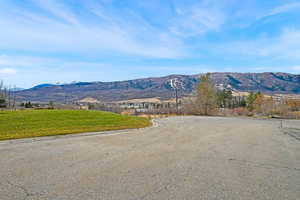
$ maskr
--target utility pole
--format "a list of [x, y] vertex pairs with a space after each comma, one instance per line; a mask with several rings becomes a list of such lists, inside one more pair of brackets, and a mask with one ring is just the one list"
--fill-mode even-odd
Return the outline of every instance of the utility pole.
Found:
[[170, 84], [171, 88], [172, 88], [175, 90], [175, 94], [176, 110], [177, 115], [179, 112], [179, 103], [178, 92], [179, 88], [183, 88], [183, 83], [179, 80], [176, 78], [170, 80]]
[[177, 115], [179, 110], [178, 109], [178, 89], [179, 88], [175, 87], [175, 91], [176, 103], [176, 111]]

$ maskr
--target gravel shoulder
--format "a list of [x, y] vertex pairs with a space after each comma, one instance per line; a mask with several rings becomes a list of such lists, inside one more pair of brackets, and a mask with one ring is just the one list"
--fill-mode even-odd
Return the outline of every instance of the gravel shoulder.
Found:
[[290, 128], [297, 129], [300, 121], [285, 121], [284, 128], [280, 129], [280, 121], [233, 118], [207, 117], [172, 117], [158, 120], [155, 126], [143, 129], [129, 130], [107, 135], [96, 134], [71, 136], [52, 139], [27, 142], [0, 142], [0, 200], [42, 199], [49, 200], [57, 199], [61, 200], [104, 199], [126, 200], [169, 199], [231, 199], [286, 199], [295, 200], [300, 199], [300, 141], [284, 132]]

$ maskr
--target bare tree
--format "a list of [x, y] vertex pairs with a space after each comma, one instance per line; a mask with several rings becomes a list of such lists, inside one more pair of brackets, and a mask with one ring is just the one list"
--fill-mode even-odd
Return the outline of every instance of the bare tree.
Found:
[[4, 90], [4, 85], [3, 81], [0, 81], [0, 108], [2, 108], [6, 106], [6, 100]]
[[11, 97], [12, 101], [12, 107], [15, 111], [16, 107], [16, 92], [15, 94], [16, 90], [16, 86], [13, 87], [12, 95], [12, 99]]
[[0, 107], [5, 108], [10, 108], [15, 109], [16, 104], [16, 100], [15, 89], [14, 90], [11, 86], [7, 87], [5, 86], [3, 81], [0, 81]]

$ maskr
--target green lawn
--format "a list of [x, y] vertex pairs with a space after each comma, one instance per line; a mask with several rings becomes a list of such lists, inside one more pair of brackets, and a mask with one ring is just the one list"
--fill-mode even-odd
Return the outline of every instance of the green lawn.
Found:
[[108, 112], [75, 110], [27, 110], [25, 111], [0, 111], [0, 140], [23, 138], [43, 136], [58, 135], [76, 133], [93, 132], [100, 131], [115, 130], [146, 127], [152, 123], [148, 119], [130, 116], [121, 115]]

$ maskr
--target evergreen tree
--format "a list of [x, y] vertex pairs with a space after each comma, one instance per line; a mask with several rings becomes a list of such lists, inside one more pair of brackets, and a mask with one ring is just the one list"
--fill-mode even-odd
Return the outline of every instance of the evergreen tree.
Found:
[[210, 115], [214, 112], [217, 107], [217, 92], [215, 87], [209, 76], [209, 74], [207, 74], [200, 77], [200, 83], [197, 89], [197, 98], [196, 102], [198, 109], [199, 114], [206, 115]]
[[25, 108], [33, 108], [33, 106], [30, 101], [25, 103]]
[[254, 109], [254, 103], [256, 99], [257, 96], [258, 95], [252, 92], [250, 92], [250, 93], [246, 99], [246, 101], [247, 107], [249, 111], [253, 111]]
[[6, 106], [6, 102], [5, 98], [0, 97], [0, 108], [5, 108]]
[[217, 103], [220, 108], [222, 108], [231, 107], [233, 103], [232, 104], [233, 95], [232, 97], [232, 92], [230, 90], [226, 90], [224, 89], [225, 90], [219, 91], [217, 93]]

